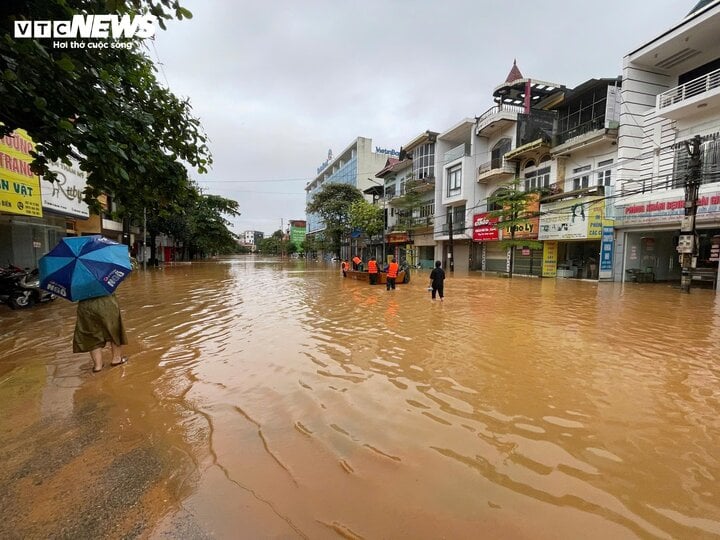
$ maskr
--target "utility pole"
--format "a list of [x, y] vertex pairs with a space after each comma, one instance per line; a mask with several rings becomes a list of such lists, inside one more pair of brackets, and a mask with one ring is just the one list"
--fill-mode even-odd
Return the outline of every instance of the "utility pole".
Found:
[[453, 233], [453, 207], [448, 207], [449, 214], [448, 215], [449, 237], [448, 257], [449, 261], [449, 271], [454, 273], [454, 256]]
[[701, 137], [697, 135], [689, 142], [685, 140], [685, 146], [689, 156], [688, 165], [685, 177], [685, 192], [684, 217], [681, 224], [681, 230], [677, 249], [680, 254], [681, 269], [681, 282], [680, 287], [682, 292], [690, 293], [692, 278], [692, 270], [695, 265], [697, 250], [695, 218], [697, 211], [697, 202], [701, 180], [702, 157], [701, 152]]
[[142, 245], [143, 253], [142, 251], [143, 263], [143, 270], [145, 271], [147, 268], [147, 249], [146, 245], [147, 235], [147, 216], [146, 207], [144, 207], [143, 212], [143, 240]]

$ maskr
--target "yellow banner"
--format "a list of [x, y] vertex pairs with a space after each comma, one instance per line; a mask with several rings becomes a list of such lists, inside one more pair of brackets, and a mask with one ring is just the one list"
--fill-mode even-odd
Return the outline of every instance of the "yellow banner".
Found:
[[34, 148], [34, 144], [25, 131], [17, 129], [13, 134], [0, 138], [0, 212], [32, 216], [42, 217], [42, 204], [39, 177], [32, 172], [29, 165], [32, 160], [30, 153]]
[[543, 254], [542, 273], [542, 277], [557, 277], [557, 271], [558, 241], [545, 241], [543, 244]]

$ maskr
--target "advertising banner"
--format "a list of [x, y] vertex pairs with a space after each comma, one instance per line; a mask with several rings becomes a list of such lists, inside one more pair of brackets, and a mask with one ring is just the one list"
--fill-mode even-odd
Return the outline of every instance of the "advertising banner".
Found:
[[604, 200], [590, 197], [581, 197], [573, 199], [543, 204], [541, 207], [540, 228], [538, 236], [539, 240], [601, 239], [602, 234], [602, 223], [604, 207]]
[[32, 141], [24, 130], [16, 130], [13, 134], [3, 137], [0, 141], [0, 211], [15, 214], [38, 217], [42, 217], [41, 195], [39, 177], [32, 172], [29, 165], [32, 160], [30, 153], [34, 148]]
[[556, 241], [545, 241], [543, 244], [543, 254], [542, 273], [542, 277], [557, 277], [558, 242]]
[[86, 173], [79, 168], [79, 163], [70, 157], [71, 165], [69, 166], [61, 162], [53, 162], [49, 168], [57, 174], [57, 181], [52, 183], [45, 180], [41, 181], [42, 203], [43, 208], [71, 216], [89, 218], [89, 207], [83, 200], [83, 192], [86, 186]]
[[614, 244], [614, 230], [613, 226], [603, 226], [602, 230], [601, 247], [600, 259], [599, 278], [602, 279], [608, 279], [612, 277], [613, 254]]
[[500, 218], [496, 217], [491, 217], [489, 213], [482, 213], [473, 215], [473, 241], [479, 242], [490, 241], [495, 241], [499, 240], [499, 230], [496, 226]]

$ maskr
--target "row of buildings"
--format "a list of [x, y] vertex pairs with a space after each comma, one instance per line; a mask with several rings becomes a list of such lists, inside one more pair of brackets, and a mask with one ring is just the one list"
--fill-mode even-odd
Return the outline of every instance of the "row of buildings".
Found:
[[[305, 189], [308, 202], [328, 181], [353, 184], [384, 209], [386, 229], [382, 237], [368, 240], [363, 248], [379, 258], [383, 252], [428, 267], [435, 259], [456, 270], [509, 271], [528, 275], [622, 281], [628, 279], [680, 281], [681, 273], [678, 250], [681, 222], [685, 214], [685, 187], [690, 159], [686, 142], [700, 136], [701, 183], [697, 200], [696, 243], [693, 261], [699, 279], [716, 280], [720, 247], [720, 39], [720, 0], [702, 0], [676, 25], [624, 56], [622, 76], [592, 78], [574, 88], [524, 75], [514, 62], [506, 80], [492, 90], [493, 106], [477, 117], [464, 118], [446, 130], [421, 132], [397, 151], [373, 148], [371, 140], [360, 136], [334, 158], [330, 156]], [[541, 242], [542, 248], [516, 247], [513, 255], [499, 243], [511, 233], [491, 216], [493, 194], [511, 179], [518, 179], [525, 191], [543, 189], [532, 218], [513, 229], [514, 237]], [[307, 215], [307, 235], [319, 234], [324, 226], [317, 216]], [[415, 199], [408, 212], [408, 193]], [[351, 244], [344, 247], [348, 253], [358, 247]]]
[[[62, 237], [92, 234], [101, 234], [106, 237], [129, 245], [136, 256], [142, 261], [142, 237], [140, 228], [114, 219], [116, 206], [111, 196], [103, 195], [99, 198], [103, 211], [101, 215], [91, 214], [83, 196], [87, 181], [86, 173], [80, 169], [78, 162], [70, 157], [70, 165], [60, 162], [53, 163], [50, 168], [57, 174], [57, 181], [52, 183], [36, 176], [29, 167], [35, 145], [24, 130], [16, 130], [13, 134], [0, 138], [0, 265], [10, 264], [32, 268], [37, 267], [39, 258], [55, 246]], [[163, 237], [158, 238], [156, 257], [162, 261], [172, 260], [174, 247], [169, 239]]]

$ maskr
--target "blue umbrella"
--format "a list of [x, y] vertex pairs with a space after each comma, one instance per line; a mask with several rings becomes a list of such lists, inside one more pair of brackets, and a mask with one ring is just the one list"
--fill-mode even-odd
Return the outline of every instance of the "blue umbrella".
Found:
[[40, 287], [57, 295], [72, 301], [76, 301], [111, 294], [132, 269], [127, 246], [107, 239], [99, 235], [63, 238], [50, 252], [39, 260], [40, 280]]

